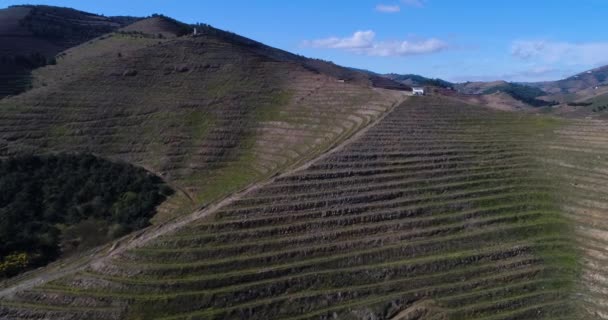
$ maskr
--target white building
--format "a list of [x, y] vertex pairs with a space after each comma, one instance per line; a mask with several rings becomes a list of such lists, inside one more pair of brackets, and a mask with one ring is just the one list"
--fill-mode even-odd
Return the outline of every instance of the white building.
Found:
[[418, 96], [420, 96], [425, 95], [425, 91], [424, 88], [418, 87], [419, 88], [415, 88], [417, 87], [413, 88], [413, 95]]

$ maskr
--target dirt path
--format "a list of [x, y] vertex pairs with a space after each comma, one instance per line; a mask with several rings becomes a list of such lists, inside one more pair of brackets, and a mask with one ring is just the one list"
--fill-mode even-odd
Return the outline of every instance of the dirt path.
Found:
[[175, 231], [197, 220], [210, 216], [218, 210], [271, 183], [280, 178], [308, 168], [313, 164], [341, 150], [347, 145], [356, 140], [381, 121], [407, 98], [403, 97], [399, 102], [394, 104], [390, 109], [375, 120], [349, 137], [329, 147], [327, 151], [297, 167], [274, 176], [266, 180], [255, 183], [241, 191], [233, 194], [220, 201], [186, 216], [147, 228], [118, 240], [112, 244], [91, 251], [89, 257], [85, 258], [61, 261], [54, 263], [49, 266], [26, 275], [20, 280], [0, 289], [0, 299], [12, 297], [17, 292], [29, 289], [80, 271], [90, 266], [99, 268], [116, 256], [126, 251], [142, 246], [159, 237]]

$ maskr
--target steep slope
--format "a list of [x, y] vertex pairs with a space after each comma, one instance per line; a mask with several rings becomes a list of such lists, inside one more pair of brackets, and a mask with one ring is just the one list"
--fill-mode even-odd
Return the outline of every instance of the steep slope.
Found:
[[33, 69], [54, 62], [55, 55], [66, 49], [117, 29], [134, 21], [136, 18], [122, 17], [108, 18], [67, 8], [63, 8], [47, 6], [15, 6], [0, 10], [0, 98], [22, 92], [29, 87], [29, 72]]
[[0, 101], [0, 155], [65, 151], [87, 152], [124, 160], [142, 166], [162, 176], [181, 192], [161, 210], [167, 218], [208, 203], [264, 177], [269, 176], [297, 162], [306, 160], [356, 131], [387, 110], [399, 99], [399, 93], [370, 88], [368, 83], [342, 83], [330, 75], [315, 71], [299, 62], [275, 58], [285, 52], [276, 53], [268, 47], [244, 45], [243, 40], [233, 41], [234, 36], [209, 27], [213, 32], [201, 33], [198, 37], [159, 38], [155, 35], [120, 33], [110, 34], [64, 52], [56, 65], [37, 70], [34, 74], [35, 89], [21, 95]]
[[67, 277], [21, 293], [0, 303], [3, 317], [14, 319], [78, 319], [84, 317], [98, 319], [542, 319], [594, 319], [605, 317], [604, 251], [606, 240], [601, 221], [606, 189], [601, 187], [606, 141], [602, 136], [605, 123], [581, 121], [575, 122], [555, 118], [494, 111], [456, 103], [440, 98], [411, 98], [358, 138], [301, 170], [280, 177], [218, 209], [213, 216], [191, 221], [180, 229]]
[[331, 62], [317, 59], [308, 58], [282, 50], [271, 47], [233, 33], [223, 31], [204, 24], [200, 24], [192, 27], [197, 27], [199, 34], [217, 37], [234, 45], [248, 48], [251, 51], [278, 61], [297, 63], [300, 64], [312, 72], [324, 74], [349, 83], [371, 86], [388, 89], [404, 91], [411, 91], [411, 87], [408, 86], [368, 71], [362, 71], [350, 68], [341, 67]]

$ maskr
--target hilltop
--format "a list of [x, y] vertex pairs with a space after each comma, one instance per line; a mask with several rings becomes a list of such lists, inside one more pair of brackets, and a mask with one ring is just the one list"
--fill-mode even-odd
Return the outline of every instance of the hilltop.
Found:
[[120, 29], [120, 31], [141, 33], [161, 37], [177, 37], [192, 33], [192, 28], [186, 24], [162, 15], [156, 14], [149, 18], [140, 20]]
[[87, 41], [109, 32], [116, 30], [137, 20], [131, 17], [105, 17], [68, 8], [45, 6], [21, 5], [0, 10], [0, 98], [22, 92], [30, 87], [30, 70], [49, 64], [55, 63], [55, 55], [66, 49]]

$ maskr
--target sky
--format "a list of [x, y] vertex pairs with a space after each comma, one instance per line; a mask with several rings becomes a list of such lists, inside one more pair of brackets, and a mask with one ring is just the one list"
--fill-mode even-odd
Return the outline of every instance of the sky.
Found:
[[29, 3], [70, 7], [98, 14], [144, 16], [161, 13], [188, 23], [201, 22], [242, 35], [275, 47], [314, 58], [329, 60], [344, 66], [365, 69], [380, 73], [411, 73], [458, 82], [482, 80], [533, 81], [556, 80], [590, 69], [608, 64], [608, 34], [605, 23], [608, 12], [608, 0], [510, 0], [506, 1], [470, 0], [349, 0], [178, 0], [37, 0], [0, 0], [0, 7], [16, 4]]

